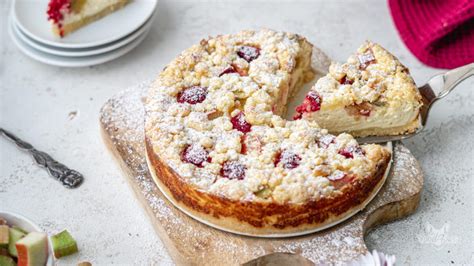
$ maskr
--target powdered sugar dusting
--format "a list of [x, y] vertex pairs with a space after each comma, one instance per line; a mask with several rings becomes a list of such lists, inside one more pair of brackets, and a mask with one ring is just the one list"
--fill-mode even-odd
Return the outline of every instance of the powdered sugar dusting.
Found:
[[334, 181], [339, 180], [345, 177], [345, 173], [341, 171], [338, 170], [336, 171], [329, 176], [328, 175], [328, 179]]
[[202, 167], [202, 165], [208, 158], [208, 153], [202, 146], [195, 144], [188, 146], [183, 152], [182, 156], [182, 160], [186, 162], [191, 163], [199, 167]]
[[[149, 173], [144, 155], [144, 132], [143, 128], [144, 112], [141, 98], [146, 94], [147, 82], [120, 93], [106, 103], [102, 109], [100, 120], [105, 132], [105, 137], [109, 138], [119, 155], [118, 159], [123, 161], [127, 167], [127, 179], [146, 209], [157, 232], [161, 237], [171, 256], [177, 261], [183, 261], [196, 264], [222, 264], [237, 265], [266, 254], [277, 252], [287, 252], [299, 254], [316, 263], [339, 264], [352, 260], [367, 252], [363, 239], [364, 223], [368, 215], [378, 208], [390, 202], [398, 201], [420, 192], [423, 180], [419, 165], [407, 149], [401, 145], [395, 145], [394, 152], [394, 161], [391, 172], [379, 194], [368, 206], [365, 210], [343, 223], [324, 231], [301, 237], [277, 240], [241, 237], [213, 229], [194, 220], [173, 207], [164, 197], [154, 183]], [[156, 253], [165, 252], [156, 249]]]
[[244, 165], [238, 162], [234, 161], [229, 161], [224, 163], [222, 167], [221, 174], [223, 176], [230, 179], [237, 179], [242, 180], [245, 176], [245, 170], [246, 170]]
[[194, 86], [187, 88], [178, 94], [178, 102], [182, 103], [186, 102], [190, 104], [194, 104], [203, 102], [205, 100], [207, 93], [207, 89], [203, 87], [197, 86]]

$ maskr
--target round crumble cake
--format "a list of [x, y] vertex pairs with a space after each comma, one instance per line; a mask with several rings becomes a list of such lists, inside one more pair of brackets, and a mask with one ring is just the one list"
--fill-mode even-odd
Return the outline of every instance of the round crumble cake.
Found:
[[183, 52], [165, 68], [151, 86], [145, 105], [146, 112], [145, 133], [148, 164], [158, 186], [170, 200], [191, 215], [226, 230], [251, 235], [267, 235], [298, 232], [323, 227], [345, 217], [365, 204], [380, 187], [391, 156], [387, 149], [379, 145], [359, 145], [353, 137], [347, 134], [331, 135], [315, 122], [304, 119], [286, 121], [281, 117], [286, 111], [286, 103], [302, 85], [313, 77], [311, 66], [312, 45], [304, 38], [299, 35], [268, 30], [244, 31], [231, 35], [223, 35], [204, 40]]

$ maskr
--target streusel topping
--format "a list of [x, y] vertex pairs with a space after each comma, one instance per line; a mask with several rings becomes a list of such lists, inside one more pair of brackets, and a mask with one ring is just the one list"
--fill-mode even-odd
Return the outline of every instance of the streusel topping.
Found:
[[344, 105], [344, 106], [370, 104], [370, 108], [383, 105], [389, 101], [393, 102], [396, 99], [414, 99], [419, 102], [420, 98], [412, 81], [409, 89], [396, 87], [404, 82], [404, 80], [399, 81], [408, 70], [395, 58], [379, 45], [369, 42], [367, 42], [359, 48], [356, 54], [352, 55], [348, 58], [347, 62], [343, 64], [335, 62], [331, 64], [328, 74], [317, 82], [312, 90], [312, 93], [318, 93], [324, 103], [321, 107], [323, 110]]
[[289, 202], [298, 203], [322, 197], [330, 197], [338, 193], [345, 184], [370, 176], [385, 150], [379, 145], [359, 146], [354, 138], [347, 134], [333, 136], [313, 122], [304, 120], [286, 121], [280, 117], [289, 96], [294, 93], [312, 70], [310, 66], [311, 46], [306, 40], [298, 35], [267, 30], [255, 31], [243, 31], [234, 35], [224, 35], [208, 39], [186, 50], [168, 65], [153, 84], [146, 102], [146, 131], [155, 153], [183, 178], [201, 190], [236, 200]]
[[[321, 125], [335, 132], [340, 132], [344, 129], [349, 132], [352, 127], [359, 128], [365, 125], [375, 127], [402, 127], [408, 125], [417, 119], [418, 111], [421, 106], [421, 97], [406, 68], [392, 55], [378, 44], [366, 42], [359, 48], [357, 52], [349, 57], [346, 63], [342, 64], [336, 62], [332, 63], [326, 76], [318, 80], [307, 96], [318, 100], [317, 108], [309, 108], [315, 105], [308, 101], [297, 107], [295, 119], [305, 118], [317, 121]], [[342, 123], [331, 122], [334, 116], [343, 116], [346, 112], [352, 119], [339, 119]]]

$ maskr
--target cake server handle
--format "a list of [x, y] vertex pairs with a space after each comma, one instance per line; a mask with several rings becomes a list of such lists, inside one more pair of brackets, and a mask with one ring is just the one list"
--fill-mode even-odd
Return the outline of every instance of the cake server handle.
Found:
[[433, 77], [424, 85], [418, 88], [422, 96], [423, 106], [421, 110], [422, 121], [423, 127], [426, 123], [428, 118], [428, 114], [431, 107], [433, 103], [449, 94], [458, 84], [470, 76], [474, 75], [474, 62], [437, 75]]
[[2, 128], [0, 128], [0, 133], [4, 135], [8, 139], [15, 143], [19, 148], [24, 150], [31, 154], [35, 160], [37, 164], [47, 169], [50, 175], [57, 179], [59, 181], [67, 188], [75, 188], [81, 185], [84, 178], [82, 174], [76, 171], [69, 168], [53, 159], [51, 156], [44, 152], [40, 151], [36, 149], [30, 144], [22, 140], [13, 134]]

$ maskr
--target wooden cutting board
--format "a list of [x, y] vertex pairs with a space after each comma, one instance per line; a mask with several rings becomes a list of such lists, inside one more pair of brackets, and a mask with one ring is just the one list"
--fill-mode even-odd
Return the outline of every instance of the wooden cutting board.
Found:
[[[170, 204], [155, 185], [148, 171], [144, 154], [144, 132], [143, 128], [144, 114], [142, 102], [146, 89], [146, 83], [120, 93], [108, 101], [100, 111], [100, 125], [105, 144], [119, 163], [128, 182], [148, 214], [151, 222], [176, 264], [181, 265], [238, 265], [267, 254], [276, 253], [289, 253], [298, 254], [318, 264], [340, 264], [354, 259], [368, 251], [364, 241], [364, 236], [372, 227], [409, 215], [415, 211], [419, 203], [423, 182], [423, 175], [419, 165], [408, 149], [400, 143], [394, 144], [394, 159], [391, 172], [384, 186], [376, 197], [365, 209], [348, 220], [332, 228], [305, 236], [282, 239], [268, 239], [245, 237], [219, 231], [194, 220]], [[278, 261], [288, 264], [290, 262], [278, 258]]]

